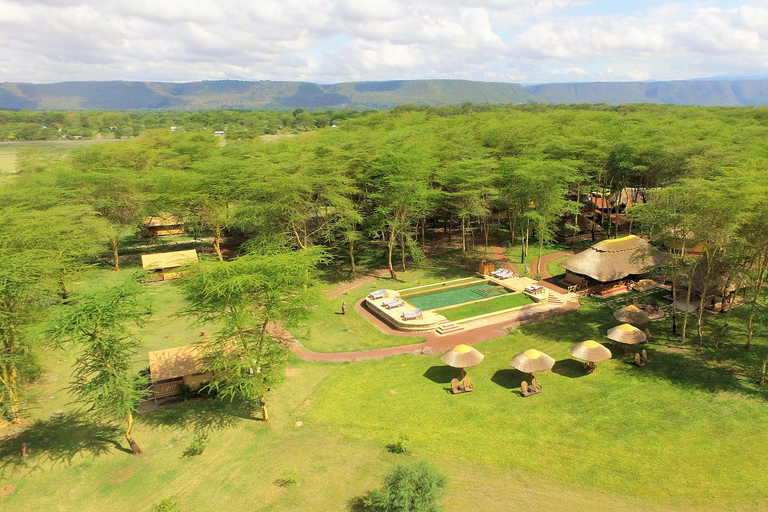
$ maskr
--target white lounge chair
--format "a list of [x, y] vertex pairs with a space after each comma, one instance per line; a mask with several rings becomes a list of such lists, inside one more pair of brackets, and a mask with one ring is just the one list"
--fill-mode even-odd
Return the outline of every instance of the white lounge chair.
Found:
[[381, 305], [385, 307], [388, 307], [391, 303], [395, 303], [396, 301], [401, 300], [399, 297], [394, 297], [394, 298], [384, 301]]
[[387, 309], [391, 309], [399, 307], [405, 304], [405, 303], [402, 299], [398, 298], [397, 298], [383, 304], [383, 306], [387, 308]]
[[498, 279], [506, 279], [513, 276], [514, 272], [511, 271], [506, 269], [502, 269], [499, 273], [495, 274]]
[[422, 313], [420, 309], [415, 309], [415, 310], [403, 312], [402, 315], [402, 319], [405, 320], [411, 320], [415, 319], [420, 318], [422, 317]]
[[368, 297], [372, 299], [378, 299], [386, 297], [388, 297], [388, 293], [386, 290], [382, 289], [377, 291], [376, 291], [369, 294]]

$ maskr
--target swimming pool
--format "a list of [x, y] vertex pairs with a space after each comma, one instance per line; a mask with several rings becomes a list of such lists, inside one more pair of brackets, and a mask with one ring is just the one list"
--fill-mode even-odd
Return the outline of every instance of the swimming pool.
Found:
[[471, 302], [512, 293], [512, 291], [502, 286], [484, 281], [479, 283], [453, 287], [445, 289], [432, 290], [420, 293], [405, 295], [400, 295], [403, 299], [413, 306], [425, 311], [460, 304]]

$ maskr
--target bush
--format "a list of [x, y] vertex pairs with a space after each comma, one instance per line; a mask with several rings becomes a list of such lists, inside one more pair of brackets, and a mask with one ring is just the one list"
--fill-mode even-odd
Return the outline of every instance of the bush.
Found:
[[201, 455], [204, 451], [208, 443], [208, 434], [205, 432], [196, 433], [191, 443], [185, 450], [183, 455], [186, 457], [189, 457]]
[[408, 446], [409, 436], [406, 434], [400, 434], [398, 440], [391, 444], [387, 445], [388, 452], [399, 454], [406, 453], [408, 450]]
[[181, 512], [181, 508], [174, 496], [162, 499], [153, 505], [152, 512]]
[[295, 471], [291, 470], [288, 470], [283, 473], [281, 477], [272, 482], [276, 485], [280, 487], [289, 487], [298, 483], [298, 477]]
[[195, 394], [190, 386], [182, 383], [179, 387], [179, 396], [183, 401], [187, 401], [192, 398]]
[[442, 497], [444, 488], [448, 482], [448, 478], [436, 468], [425, 461], [398, 465], [385, 477], [382, 489], [373, 492], [362, 500], [366, 510], [372, 512], [439, 512], [442, 508], [439, 502]]

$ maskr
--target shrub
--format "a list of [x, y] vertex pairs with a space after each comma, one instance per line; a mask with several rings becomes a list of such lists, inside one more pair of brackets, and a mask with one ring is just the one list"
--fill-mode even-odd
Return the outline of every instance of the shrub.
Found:
[[208, 434], [205, 432], [200, 432], [194, 435], [192, 442], [185, 450], [183, 455], [186, 457], [189, 457], [201, 455], [204, 451], [208, 443]]
[[365, 510], [372, 512], [439, 512], [442, 508], [439, 502], [442, 497], [443, 491], [448, 482], [448, 478], [436, 468], [425, 461], [408, 464], [399, 464], [385, 477], [383, 487], [379, 490], [373, 492], [363, 499]]
[[181, 512], [181, 508], [174, 496], [168, 498], [164, 498], [154, 504], [152, 508], [152, 512]]
[[286, 470], [282, 475], [282, 476], [274, 481], [274, 484], [280, 487], [288, 487], [294, 485], [298, 483], [298, 477], [295, 471], [291, 470]]
[[408, 446], [409, 436], [406, 434], [400, 434], [398, 440], [391, 444], [387, 445], [388, 451], [392, 453], [400, 454], [404, 453], [408, 451]]
[[184, 401], [187, 401], [195, 395], [195, 394], [190, 386], [185, 384], [181, 384], [179, 387], [179, 394], [180, 398]]

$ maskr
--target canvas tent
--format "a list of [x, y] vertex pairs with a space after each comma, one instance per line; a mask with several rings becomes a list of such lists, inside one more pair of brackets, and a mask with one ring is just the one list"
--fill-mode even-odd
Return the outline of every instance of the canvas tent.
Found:
[[179, 394], [181, 385], [189, 386], [193, 390], [199, 389], [204, 381], [211, 377], [212, 373], [202, 373], [198, 349], [193, 344], [169, 349], [149, 352], [149, 366], [153, 393], [152, 398], [159, 398]]
[[566, 269], [565, 281], [574, 285], [613, 285], [629, 277], [640, 275], [647, 271], [653, 266], [663, 263], [665, 257], [662, 252], [651, 246], [644, 240], [634, 235], [630, 235], [622, 238], [606, 240], [600, 242], [560, 263], [559, 266]]
[[197, 262], [198, 258], [195, 249], [189, 250], [141, 255], [142, 264], [143, 270], [148, 270], [155, 271], [158, 275], [159, 280], [167, 280], [179, 277], [179, 273], [173, 270], [182, 266]]
[[148, 235], [152, 237], [180, 234], [184, 234], [184, 226], [183, 221], [180, 217], [172, 215], [158, 215], [144, 218], [144, 224]]

